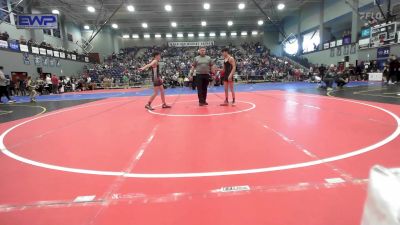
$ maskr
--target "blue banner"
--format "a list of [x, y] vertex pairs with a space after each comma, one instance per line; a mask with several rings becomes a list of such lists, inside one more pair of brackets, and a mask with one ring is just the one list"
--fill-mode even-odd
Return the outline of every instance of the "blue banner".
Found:
[[17, 15], [16, 27], [19, 29], [58, 29], [58, 16], [55, 14], [19, 14], [21, 15]]
[[390, 47], [380, 47], [382, 48], [378, 48], [377, 51], [377, 58], [385, 58], [389, 57], [390, 53]]

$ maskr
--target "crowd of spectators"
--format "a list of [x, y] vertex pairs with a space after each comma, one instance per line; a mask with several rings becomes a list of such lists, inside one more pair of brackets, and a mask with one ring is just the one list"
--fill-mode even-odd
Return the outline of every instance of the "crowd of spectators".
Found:
[[[123, 84], [128, 80], [130, 84], [139, 84], [144, 82], [149, 76], [145, 73], [140, 73], [137, 69], [150, 61], [152, 52], [157, 51], [162, 53], [162, 59], [160, 68], [166, 82], [172, 86], [182, 85], [187, 78], [189, 74], [194, 57], [198, 55], [196, 47], [183, 47], [153, 46], [144, 48], [131, 48], [123, 49], [118, 53], [114, 53], [101, 64], [96, 64], [89, 66], [85, 69], [87, 76], [91, 77], [92, 81], [97, 83], [102, 87], [110, 87], [110, 82], [115, 86]], [[269, 49], [259, 43], [245, 43], [239, 46], [229, 45], [231, 54], [237, 61], [237, 71], [236, 80], [240, 79], [248, 81], [260, 80], [265, 81], [281, 81], [302, 80], [307, 73], [303, 67], [294, 65], [291, 61], [271, 55]], [[221, 52], [222, 47], [218, 46], [208, 46], [207, 53], [214, 61], [217, 67], [221, 68], [223, 63]], [[214, 81], [219, 79], [219, 74], [213, 74]], [[220, 82], [211, 82], [217, 85]]]
[[[188, 77], [191, 69], [193, 59], [197, 54], [197, 47], [183, 47], [154, 46], [143, 48], [131, 48], [121, 49], [119, 53], [114, 53], [108, 57], [100, 64], [88, 64], [81, 74], [68, 77], [52, 75], [39, 77], [30, 81], [34, 86], [36, 91], [41, 95], [50, 94], [58, 94], [63, 92], [74, 91], [92, 90], [98, 88], [126, 88], [143, 84], [150, 78], [146, 72], [139, 72], [139, 68], [150, 61], [152, 52], [157, 51], [162, 53], [161, 69], [166, 85], [173, 86], [190, 86], [191, 82]], [[338, 87], [342, 87], [352, 80], [368, 80], [367, 73], [381, 71], [389, 84], [399, 82], [399, 72], [400, 64], [396, 57], [392, 56], [390, 62], [380, 71], [376, 61], [362, 62], [356, 66], [350, 64], [346, 69], [344, 65], [310, 65], [307, 69], [301, 66], [309, 61], [302, 62], [297, 58], [278, 57], [271, 54], [269, 49], [259, 43], [246, 43], [239, 46], [228, 45], [231, 53], [237, 61], [237, 73], [234, 80], [252, 81], [257, 80], [277, 82], [288, 81], [301, 81], [322, 83], [321, 87], [331, 89], [336, 82]], [[12, 95], [28, 95], [27, 79], [13, 81], [9, 79], [9, 90]], [[220, 52], [223, 47], [215, 46], [209, 46], [206, 53], [214, 60], [216, 66], [221, 69], [223, 62]], [[219, 73], [212, 76], [214, 80], [212, 84], [219, 85]], [[39, 46], [48, 48], [52, 46], [42, 42]], [[30, 40], [26, 43], [38, 45]], [[22, 36], [20, 42], [24, 41]]]

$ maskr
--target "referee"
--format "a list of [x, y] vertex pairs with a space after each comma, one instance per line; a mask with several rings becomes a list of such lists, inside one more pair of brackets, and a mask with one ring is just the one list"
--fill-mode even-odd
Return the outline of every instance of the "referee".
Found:
[[199, 56], [195, 57], [192, 67], [190, 76], [193, 78], [193, 71], [197, 70], [196, 71], [197, 87], [199, 103], [199, 106], [203, 106], [208, 105], [207, 100], [206, 102], [207, 96], [207, 88], [209, 83], [210, 73], [210, 72], [214, 72], [215, 68], [214, 67], [213, 62], [210, 57], [206, 55], [206, 51], [205, 47], [201, 47], [199, 50]]

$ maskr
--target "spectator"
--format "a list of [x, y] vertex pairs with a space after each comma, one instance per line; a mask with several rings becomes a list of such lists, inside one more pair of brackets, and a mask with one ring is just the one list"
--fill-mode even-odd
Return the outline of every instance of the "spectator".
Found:
[[45, 89], [47, 92], [47, 94], [52, 94], [53, 87], [52, 82], [52, 77], [51, 79], [50, 75], [47, 75], [45, 79]]
[[337, 85], [339, 88], [343, 88], [349, 81], [349, 71], [347, 70], [343, 71], [342, 73], [338, 74], [338, 78], [336, 80]]
[[390, 78], [388, 84], [397, 84], [395, 83], [400, 82], [399, 77], [399, 75], [400, 63], [395, 55], [391, 55], [389, 65], [389, 74]]
[[9, 40], [9, 35], [6, 30], [5, 32], [1, 34], [0, 38], [2, 39], [0, 40], [7, 41]]
[[10, 98], [7, 88], [7, 80], [3, 72], [3, 68], [4, 67], [0, 66], [0, 103], [2, 103], [1, 99], [3, 95], [7, 98], [9, 103], [14, 103], [15, 101]]
[[36, 95], [37, 97], [36, 87], [30, 76], [28, 76], [27, 81], [27, 87], [29, 94], [31, 103], [32, 102], [36, 102]]
[[323, 79], [324, 83], [325, 82], [327, 90], [329, 91], [333, 90], [333, 86], [334, 80], [336, 76], [335, 66], [332, 64], [331, 64], [329, 69], [327, 73], [325, 75]]
[[58, 77], [54, 74], [51, 79], [52, 87], [52, 93], [55, 94], [59, 94], [59, 81]]

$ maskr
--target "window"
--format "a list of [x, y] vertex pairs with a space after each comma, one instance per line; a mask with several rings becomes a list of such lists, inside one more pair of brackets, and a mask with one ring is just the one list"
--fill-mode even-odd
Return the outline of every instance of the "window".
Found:
[[298, 53], [299, 45], [297, 37], [295, 35], [291, 34], [291, 36], [290, 34], [284, 42], [283, 40], [283, 44], [284, 50], [287, 54], [292, 55], [296, 55]]
[[10, 23], [10, 16], [6, 14], [8, 14], [8, 9], [7, 0], [0, 0], [0, 19], [4, 19], [5, 22]]
[[320, 35], [319, 30], [315, 30], [315, 31], [310, 32], [303, 35], [303, 44], [302, 42], [303, 53], [313, 52], [314, 51], [318, 50], [318, 46], [320, 45]]
[[58, 23], [58, 29], [53, 29], [53, 35], [54, 37], [61, 38], [60, 26]]

